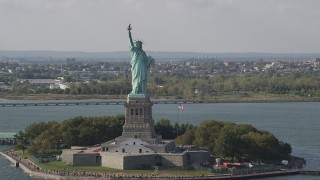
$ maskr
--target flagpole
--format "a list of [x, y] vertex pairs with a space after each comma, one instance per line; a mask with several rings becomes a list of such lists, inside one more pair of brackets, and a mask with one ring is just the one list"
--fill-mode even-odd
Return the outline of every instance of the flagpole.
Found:
[[178, 137], [178, 133], [179, 123], [179, 113], [180, 109], [178, 107], [177, 112], [177, 123], [176, 132], [177, 136], [175, 137]]
[[178, 105], [177, 119], [177, 123], [176, 126], [177, 124], [176, 132], [177, 130], [176, 134], [177, 132], [177, 138], [179, 134], [179, 132], [178, 134], [179, 128], [179, 112], [180, 110], [184, 110], [185, 108], [186, 107], [181, 104]]

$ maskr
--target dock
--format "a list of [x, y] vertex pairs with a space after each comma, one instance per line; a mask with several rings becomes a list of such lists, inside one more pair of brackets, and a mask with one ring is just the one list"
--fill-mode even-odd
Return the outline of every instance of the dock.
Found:
[[302, 170], [301, 169], [300, 174], [305, 175], [315, 175], [320, 176], [320, 170], [312, 170], [304, 169], [306, 170]]
[[16, 142], [16, 138], [13, 136], [17, 133], [0, 133], [0, 145], [14, 145]]

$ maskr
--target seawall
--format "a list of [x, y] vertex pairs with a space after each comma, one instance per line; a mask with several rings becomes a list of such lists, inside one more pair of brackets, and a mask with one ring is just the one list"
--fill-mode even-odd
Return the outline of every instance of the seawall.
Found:
[[[21, 163], [19, 163], [19, 168], [20, 168], [26, 173], [33, 177], [41, 178], [44, 179], [48, 179], [57, 180], [62, 179], [58, 176], [54, 175], [45, 173], [37, 172], [31, 170]], [[15, 162], [20, 162], [14, 159], [10, 156], [3, 152], [0, 152], [1, 155], [3, 156], [12, 163], [15, 164], [17, 163]]]

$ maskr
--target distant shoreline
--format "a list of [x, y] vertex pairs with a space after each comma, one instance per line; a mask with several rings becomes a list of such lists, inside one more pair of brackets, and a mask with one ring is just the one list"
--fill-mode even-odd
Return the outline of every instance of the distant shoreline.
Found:
[[[266, 103], [289, 102], [320, 102], [320, 97], [307, 97], [295, 96], [288, 94], [274, 94], [262, 93], [256, 92], [258, 93], [248, 93], [240, 94], [242, 93], [232, 94], [220, 94], [216, 95], [208, 96], [202, 99], [196, 99], [198, 98], [190, 99], [186, 99], [182, 97], [174, 96], [164, 96], [150, 95], [151, 100], [154, 101], [166, 100], [169, 101], [195, 101], [205, 103]], [[101, 101], [114, 100], [121, 100], [125, 101], [127, 98], [127, 94], [117, 95], [107, 95], [105, 94], [101, 95], [95, 94], [97, 95], [80, 95], [58, 94], [13, 94], [0, 92], [0, 103], [3, 101], [50, 101], [72, 101], [72, 100], [76, 101], [97, 100]]]
[[[159, 59], [170, 60], [170, 61], [174, 60], [178, 61], [184, 60], [187, 58], [196, 58], [201, 57], [205, 55], [209, 57], [213, 57], [216, 59], [228, 59], [232, 60], [247, 59], [262, 59], [271, 60], [275, 59], [292, 60], [308, 60], [320, 56], [320, 53], [283, 53], [261, 52], [208, 52], [186, 51], [145, 51], [153, 57]], [[44, 50], [0, 50], [0, 56], [13, 57], [19, 58], [24, 57], [40, 57], [44, 58], [57, 59], [63, 61], [67, 58], [72, 57], [82, 60], [82, 59], [89, 60], [95, 59], [108, 61], [121, 60], [126, 61], [130, 58], [130, 54], [127, 50], [121, 51], [96, 52], [84, 51], [66, 51]]]
[[[4, 100], [0, 100], [0, 107], [17, 107], [38, 106], [82, 106], [87, 105], [85, 106], [92, 105], [122, 105], [124, 104], [126, 100], [124, 99], [102, 100], [96, 99], [89, 99], [85, 100], [12, 100], [8, 101]], [[179, 100], [159, 100], [155, 99], [151, 101], [155, 104], [219, 104], [226, 103], [224, 104], [231, 103], [243, 103], [241, 104], [250, 103], [291, 103], [289, 102], [296, 103], [303, 103], [320, 102], [318, 101], [244, 101], [246, 102], [240, 101], [201, 101]]]

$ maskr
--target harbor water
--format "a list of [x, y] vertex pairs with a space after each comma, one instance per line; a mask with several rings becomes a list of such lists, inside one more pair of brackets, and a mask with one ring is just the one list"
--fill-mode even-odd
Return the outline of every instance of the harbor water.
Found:
[[[316, 102], [296, 102], [294, 103], [215, 103], [209, 104], [205, 103], [195, 104], [185, 104], [186, 110], [179, 110], [177, 104], [155, 104], [153, 107], [153, 117], [156, 122], [162, 118], [168, 119], [173, 123], [179, 122], [179, 124], [186, 123], [197, 125], [204, 120], [219, 120], [244, 124], [250, 124], [259, 129], [268, 131], [274, 134], [280, 140], [288, 143], [292, 145], [293, 155], [305, 158], [307, 162], [306, 168], [320, 170], [320, 143], [319, 139], [320, 135], [320, 103]], [[123, 105], [81, 105], [79, 106], [36, 106], [14, 107], [0, 107], [0, 132], [17, 132], [24, 129], [27, 126], [35, 122], [48, 121], [60, 121], [77, 116], [112, 116], [125, 113]], [[0, 156], [0, 179], [33, 179], [20, 170], [13, 167], [10, 162]], [[320, 176], [302, 176], [298, 176], [267, 178], [268, 179], [320, 179]], [[0, 146], [1, 150], [6, 147]]]

